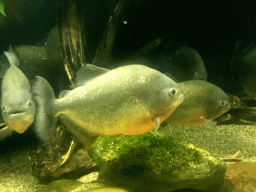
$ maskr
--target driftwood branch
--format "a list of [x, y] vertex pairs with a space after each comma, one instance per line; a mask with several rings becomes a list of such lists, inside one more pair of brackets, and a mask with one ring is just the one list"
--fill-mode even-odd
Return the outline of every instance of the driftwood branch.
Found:
[[74, 86], [74, 77], [75, 71], [85, 64], [86, 62], [85, 54], [84, 50], [85, 46], [86, 35], [84, 31], [84, 18], [82, 13], [83, 7], [83, 3], [78, 0], [68, 1], [70, 0], [59, 0], [59, 9], [58, 13], [59, 27], [58, 25], [59, 30], [59, 34], [60, 46], [64, 64], [65, 69], [73, 86]]

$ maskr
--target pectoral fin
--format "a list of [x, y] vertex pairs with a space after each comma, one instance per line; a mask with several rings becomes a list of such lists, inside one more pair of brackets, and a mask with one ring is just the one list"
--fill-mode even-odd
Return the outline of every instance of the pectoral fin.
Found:
[[0, 141], [1, 141], [9, 137], [13, 134], [14, 131], [8, 128], [8, 126], [5, 127], [0, 130]]
[[158, 116], [155, 120], [156, 124], [155, 129], [155, 136], [157, 136], [157, 132], [160, 126], [160, 120]]

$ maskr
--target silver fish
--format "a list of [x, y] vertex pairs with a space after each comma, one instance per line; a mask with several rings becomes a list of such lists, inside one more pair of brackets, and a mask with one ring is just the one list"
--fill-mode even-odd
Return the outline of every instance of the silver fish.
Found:
[[9, 61], [10, 65], [9, 69], [7, 70], [3, 79], [2, 86], [2, 100], [1, 105], [2, 109], [2, 113], [4, 121], [7, 126], [6, 129], [10, 129], [19, 133], [24, 133], [32, 123], [34, 121], [35, 109], [35, 102], [33, 101], [32, 94], [30, 91], [31, 87], [29, 82], [27, 78], [22, 71], [18, 68], [19, 64], [19, 60], [11, 48], [8, 52], [4, 52]]
[[[145, 133], [153, 129], [157, 130], [160, 123], [168, 117], [183, 101], [183, 96], [180, 91], [178, 84], [165, 75], [151, 68], [141, 65], [129, 65], [120, 67], [113, 70], [109, 70], [88, 64], [81, 69], [77, 74], [77, 88], [63, 93], [59, 99], [55, 99], [54, 93], [50, 85], [44, 78], [37, 76], [36, 80], [32, 88], [38, 108], [35, 121], [36, 131], [39, 137], [44, 141], [49, 141], [56, 125], [58, 116], [62, 124], [79, 140], [83, 143], [87, 143], [85, 139], [88, 135], [95, 136], [102, 134], [111, 135], [136, 135]], [[96, 77], [92, 77], [95, 72]]]

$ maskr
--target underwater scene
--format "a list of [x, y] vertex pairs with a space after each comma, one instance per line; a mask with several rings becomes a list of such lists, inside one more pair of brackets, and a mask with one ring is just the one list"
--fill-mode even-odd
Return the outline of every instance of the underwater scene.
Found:
[[0, 192], [182, 192], [256, 192], [256, 25], [256, 2], [237, 0], [226, 4], [221, 1], [202, 3], [192, 1], [139, 0], [0, 0], [0, 95]]

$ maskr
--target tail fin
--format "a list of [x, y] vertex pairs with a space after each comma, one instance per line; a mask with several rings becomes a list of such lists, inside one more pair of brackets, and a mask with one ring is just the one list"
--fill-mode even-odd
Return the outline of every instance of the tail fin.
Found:
[[57, 127], [57, 117], [55, 117], [53, 103], [55, 98], [54, 91], [51, 86], [47, 81], [47, 80], [42, 77], [38, 76], [37, 75], [34, 84], [33, 82], [32, 88], [32, 92], [34, 95], [34, 99], [36, 103], [36, 111], [34, 124], [35, 126], [35, 131], [39, 138], [44, 142], [50, 142], [54, 140], [55, 138], [55, 130]]

